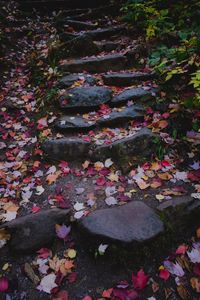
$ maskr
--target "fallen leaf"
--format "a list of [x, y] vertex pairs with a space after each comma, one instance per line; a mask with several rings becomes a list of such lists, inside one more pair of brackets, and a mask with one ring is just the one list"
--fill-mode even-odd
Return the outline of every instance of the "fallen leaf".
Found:
[[145, 288], [148, 282], [149, 278], [149, 276], [148, 276], [144, 273], [143, 269], [140, 269], [137, 273], [137, 274], [136, 276], [133, 272], [132, 277], [132, 281], [134, 288], [135, 288], [139, 290], [141, 290]]
[[42, 278], [42, 279], [39, 286], [37, 288], [38, 290], [43, 291], [49, 294], [51, 293], [52, 289], [53, 289], [58, 286], [57, 285], [55, 282], [56, 280], [56, 275], [53, 273], [51, 273], [49, 274]]
[[5, 277], [1, 277], [0, 280], [0, 292], [4, 292], [7, 291], [8, 287], [9, 287], [9, 283], [7, 278]]
[[33, 269], [29, 263], [25, 263], [24, 270], [29, 279], [36, 285], [39, 284], [40, 280], [39, 278], [35, 273]]

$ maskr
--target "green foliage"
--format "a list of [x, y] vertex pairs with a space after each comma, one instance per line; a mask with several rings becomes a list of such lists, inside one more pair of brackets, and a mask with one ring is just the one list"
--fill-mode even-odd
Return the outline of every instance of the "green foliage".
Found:
[[128, 2], [124, 8], [125, 16], [125, 20], [139, 30], [139, 32], [143, 32], [145, 38], [149, 43], [151, 49], [148, 62], [150, 66], [155, 68], [163, 82], [172, 84], [173, 81], [177, 83], [184, 78], [185, 82], [189, 89], [193, 89], [194, 96], [189, 99], [194, 104], [200, 104], [200, 73], [199, 69], [200, 63], [200, 0], [194, 0], [189, 1], [183, 0], [169, 0], [165, 1], [161, 0], [133, 0]]

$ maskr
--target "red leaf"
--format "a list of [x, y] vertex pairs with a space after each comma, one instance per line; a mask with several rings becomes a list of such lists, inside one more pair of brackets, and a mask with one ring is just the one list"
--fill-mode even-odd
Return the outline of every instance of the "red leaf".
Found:
[[193, 271], [196, 275], [200, 276], [200, 263], [195, 263], [193, 269]]
[[31, 211], [33, 212], [31, 213], [36, 213], [40, 211], [41, 209], [41, 208], [35, 205], [33, 206]]
[[91, 300], [93, 299], [89, 296], [85, 296], [82, 300]]
[[53, 300], [69, 300], [69, 295], [67, 291], [61, 291], [56, 295], [56, 298], [51, 299]]
[[41, 248], [41, 249], [37, 251], [39, 259], [40, 258], [44, 258], [45, 259], [49, 257], [50, 255], [51, 257], [51, 250], [50, 250], [46, 248]]
[[149, 276], [147, 276], [144, 272], [142, 268], [140, 271], [139, 270], [136, 276], [133, 272], [132, 276], [132, 280], [133, 284], [136, 289], [141, 290], [146, 286], [148, 282]]
[[160, 278], [166, 281], [166, 279], [167, 281], [170, 276], [170, 274], [168, 270], [166, 269], [161, 269], [159, 275]]
[[70, 283], [74, 283], [77, 279], [78, 273], [77, 272], [73, 272], [69, 274], [67, 278]]

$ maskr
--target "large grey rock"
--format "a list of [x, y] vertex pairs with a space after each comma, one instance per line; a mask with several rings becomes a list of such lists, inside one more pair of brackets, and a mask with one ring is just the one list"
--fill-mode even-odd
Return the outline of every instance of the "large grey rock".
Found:
[[94, 57], [83, 59], [71, 60], [67, 60], [60, 65], [60, 69], [63, 71], [72, 72], [72, 73], [81, 72], [85, 71], [93, 73], [101, 73], [106, 72], [111, 70], [114, 71], [118, 71], [123, 69], [128, 66], [127, 65], [127, 57], [121, 54], [114, 54], [112, 55], [107, 55], [100, 57]]
[[79, 74], [70, 74], [61, 78], [58, 82], [58, 87], [63, 88], [68, 88], [72, 86], [76, 81], [84, 79], [85, 83], [89, 84], [90, 85], [94, 85], [96, 83], [96, 79], [92, 76], [91, 75]]
[[69, 115], [61, 117], [55, 124], [57, 129], [63, 131], [72, 131], [89, 130], [95, 127], [96, 126], [109, 126], [118, 125], [122, 123], [127, 121], [132, 120], [139, 118], [142, 118], [144, 114], [144, 110], [142, 106], [140, 105], [131, 105], [133, 106], [123, 108], [119, 111], [117, 110], [112, 111], [110, 114], [93, 121], [87, 120], [80, 115], [75, 116], [73, 115]]
[[143, 128], [137, 133], [135, 135], [118, 140], [110, 144], [100, 145], [102, 146], [97, 146], [92, 155], [92, 159], [105, 159], [111, 157], [121, 166], [122, 166], [128, 163], [141, 162], [145, 159], [150, 158], [156, 151], [156, 145], [154, 142], [155, 138], [159, 138], [154, 134], [148, 128]]
[[117, 105], [118, 104], [126, 103], [128, 101], [132, 100], [134, 101], [139, 100], [146, 101], [152, 99], [155, 95], [155, 91], [153, 90], [146, 90], [142, 88], [130, 88], [132, 89], [128, 89], [120, 93], [114, 97], [113, 98], [111, 101], [112, 103]]
[[62, 108], [71, 109], [81, 109], [88, 108], [93, 109], [91, 108], [96, 108], [102, 104], [105, 103], [109, 102], [111, 99], [112, 94], [112, 90], [106, 87], [98, 86], [93, 86], [91, 87], [79, 87], [68, 90], [67, 93], [60, 98], [60, 105]]
[[90, 143], [86, 142], [79, 138], [73, 137], [75, 138], [66, 138], [47, 140], [43, 143], [43, 149], [45, 152], [47, 154], [52, 158], [56, 160], [76, 160], [74, 161], [82, 160], [87, 156], [90, 149]]
[[49, 244], [53, 241], [56, 236], [55, 225], [57, 224], [61, 224], [69, 222], [69, 210], [56, 208], [52, 209], [45, 210], [35, 214], [31, 214], [23, 217], [20, 217], [12, 221], [2, 224], [0, 228], [7, 228], [11, 235], [11, 239], [9, 243], [12, 251], [19, 252], [29, 252], [37, 250]]
[[156, 214], [152, 209], [142, 202], [138, 201], [132, 201], [131, 203], [118, 207], [98, 210], [93, 212], [88, 216], [83, 219], [80, 224], [86, 231], [93, 235], [95, 235], [126, 243], [140, 242], [144, 242], [149, 240], [155, 237], [160, 233], [164, 231], [164, 227], [162, 222]]
[[155, 78], [155, 73], [149, 73], [135, 72], [129, 73], [131, 72], [127, 72], [125, 73], [115, 73], [103, 75], [103, 80], [106, 85], [121, 86], [128, 86], [133, 84], [139, 81], [149, 80], [150, 79]]

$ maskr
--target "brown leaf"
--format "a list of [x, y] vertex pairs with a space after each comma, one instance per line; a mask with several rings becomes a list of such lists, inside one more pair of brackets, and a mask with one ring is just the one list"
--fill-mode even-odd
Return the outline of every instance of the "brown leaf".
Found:
[[36, 285], [38, 285], [40, 281], [39, 277], [36, 275], [33, 269], [30, 264], [26, 263], [25, 262], [24, 270], [29, 279]]
[[179, 285], [178, 287], [177, 285], [177, 291], [179, 295], [181, 298], [181, 299], [186, 300], [192, 299], [190, 297], [190, 295], [188, 291], [183, 285]]
[[197, 278], [194, 277], [190, 279], [190, 283], [193, 289], [195, 289], [197, 293], [200, 293], [200, 280]]

